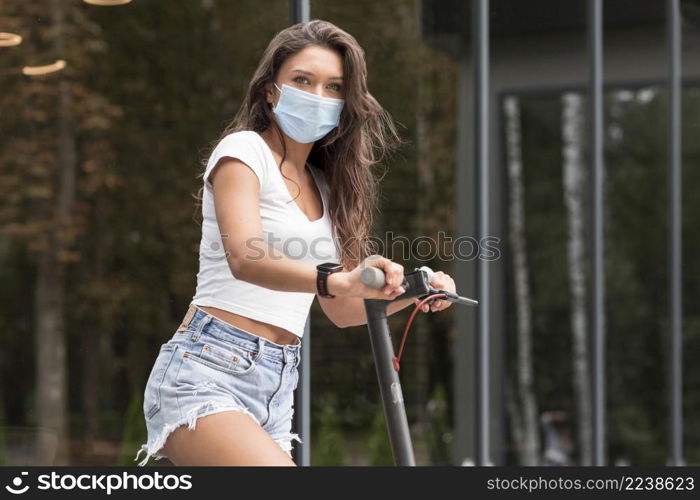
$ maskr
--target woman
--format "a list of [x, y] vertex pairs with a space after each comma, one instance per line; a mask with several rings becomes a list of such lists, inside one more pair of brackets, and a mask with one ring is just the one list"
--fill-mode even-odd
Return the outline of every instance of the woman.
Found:
[[[291, 465], [292, 440], [302, 441], [292, 431], [293, 393], [298, 381], [298, 364], [304, 325], [315, 293], [325, 314], [340, 328], [366, 323], [363, 298], [393, 299], [403, 293], [403, 266], [377, 255], [370, 255], [367, 244], [375, 205], [375, 182], [368, 169], [401, 142], [388, 114], [367, 91], [365, 53], [352, 36], [327, 21], [315, 20], [285, 28], [270, 42], [252, 79], [243, 104], [209, 156], [203, 174], [202, 235], [196, 293], [180, 327], [161, 348], [146, 385], [143, 408], [148, 430], [148, 442], [139, 449], [147, 454], [139, 465], [167, 456], [174, 465]], [[364, 285], [359, 278], [363, 265], [379, 266], [386, 275], [387, 284], [381, 291]], [[442, 272], [437, 272], [432, 284], [454, 292], [454, 281]], [[416, 301], [410, 298], [390, 303], [389, 315]], [[432, 310], [444, 309], [451, 303], [436, 300]]]

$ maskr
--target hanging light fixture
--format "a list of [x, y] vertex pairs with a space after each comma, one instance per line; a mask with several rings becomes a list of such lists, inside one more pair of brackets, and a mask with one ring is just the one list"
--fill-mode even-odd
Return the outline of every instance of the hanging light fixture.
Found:
[[51, 64], [42, 66], [26, 66], [22, 68], [22, 74], [29, 76], [33, 76], [42, 75], [62, 70], [66, 65], [65, 60], [60, 59], [55, 62]]
[[94, 5], [103, 6], [108, 6], [121, 5], [126, 4], [131, 2], [133, 0], [82, 0], [86, 3]]
[[0, 32], [0, 47], [7, 47], [19, 45], [22, 41], [22, 36], [12, 33]]

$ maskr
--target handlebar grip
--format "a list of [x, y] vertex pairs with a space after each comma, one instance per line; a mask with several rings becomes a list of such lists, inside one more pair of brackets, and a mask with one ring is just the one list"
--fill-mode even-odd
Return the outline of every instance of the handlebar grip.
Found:
[[361, 274], [360, 279], [363, 283], [371, 287], [379, 289], [385, 285], [386, 281], [385, 275], [383, 271], [377, 267], [373, 267], [369, 266], [362, 270]]
[[[386, 283], [385, 273], [380, 268], [368, 266], [361, 273], [360, 279], [364, 284], [377, 289], [384, 287]], [[428, 282], [430, 282], [434, 274], [433, 270], [427, 266], [423, 266], [418, 269], [427, 273]]]
[[430, 282], [431, 281], [434, 274], [434, 271], [430, 268], [427, 266], [422, 266], [418, 269], [424, 271], [427, 273], [428, 282]]

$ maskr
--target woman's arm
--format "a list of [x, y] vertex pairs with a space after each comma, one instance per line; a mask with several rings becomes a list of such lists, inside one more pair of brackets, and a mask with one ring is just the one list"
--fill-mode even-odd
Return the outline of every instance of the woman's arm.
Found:
[[229, 268], [235, 277], [270, 289], [284, 291], [316, 293], [316, 270], [314, 265], [293, 260], [272, 247], [264, 240], [261, 220], [259, 214], [259, 180], [255, 173], [240, 159], [228, 157], [219, 162], [210, 175], [214, 193], [214, 200], [216, 215]]
[[[367, 324], [367, 319], [364, 304], [364, 299], [360, 297], [344, 297], [324, 298], [317, 295], [321, 307], [326, 315], [337, 327], [342, 328]], [[415, 299], [403, 299], [401, 300], [393, 300], [387, 307], [387, 317], [415, 302]]]
[[[238, 158], [227, 157], [219, 162], [210, 175], [213, 189], [216, 215], [229, 268], [235, 277], [266, 288], [282, 291], [316, 293], [316, 265], [287, 257], [284, 253], [272, 247], [265, 241], [259, 211], [259, 197], [260, 183], [254, 171]], [[329, 279], [329, 292], [339, 297], [350, 298], [380, 298], [392, 299], [405, 292], [401, 286], [403, 279], [403, 266], [377, 255], [367, 264], [383, 269], [388, 283], [381, 289], [375, 289], [360, 282], [360, 266], [352, 271], [331, 274], [334, 280]], [[386, 296], [385, 291], [391, 292]]]
[[[363, 297], [344, 297], [324, 298], [317, 295], [322, 309], [328, 318], [339, 328], [343, 328], [367, 324], [367, 320]], [[451, 277], [441, 271], [437, 271], [429, 284], [439, 289], [456, 292], [455, 284]], [[386, 311], [387, 317], [418, 301], [416, 297], [407, 299], [392, 300]], [[437, 299], [432, 306], [425, 304], [421, 307], [424, 312], [431, 310], [435, 312], [442, 310], [450, 306], [452, 302]], [[332, 294], [333, 281], [337, 275], [331, 274], [329, 278], [329, 290]]]

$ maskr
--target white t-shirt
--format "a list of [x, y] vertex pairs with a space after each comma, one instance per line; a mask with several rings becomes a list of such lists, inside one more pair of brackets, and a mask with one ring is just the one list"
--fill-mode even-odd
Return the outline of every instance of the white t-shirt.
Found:
[[202, 214], [203, 218], [196, 291], [191, 303], [201, 306], [211, 306], [281, 327], [302, 338], [306, 321], [315, 293], [279, 291], [234, 278], [226, 258], [220, 230], [218, 226], [209, 174], [221, 158], [230, 157], [240, 159], [256, 174], [260, 182], [260, 214], [264, 236], [277, 252], [284, 252], [286, 257], [315, 264], [326, 262], [339, 262], [339, 254], [333, 240], [332, 224], [329, 215], [329, 186], [322, 170], [307, 163], [323, 200], [323, 216], [311, 222], [292, 198], [269, 146], [257, 132], [249, 130], [232, 132], [222, 139], [210, 155], [203, 179]]

